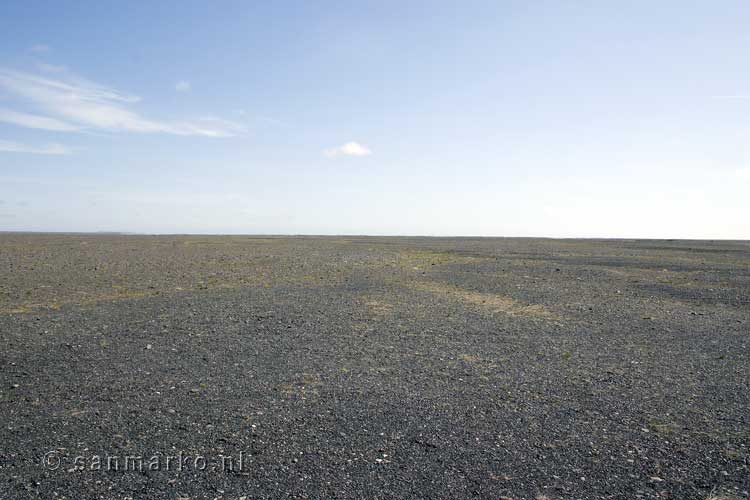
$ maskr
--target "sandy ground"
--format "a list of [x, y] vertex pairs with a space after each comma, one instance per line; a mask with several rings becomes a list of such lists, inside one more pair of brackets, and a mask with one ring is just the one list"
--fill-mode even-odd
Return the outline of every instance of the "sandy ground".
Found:
[[422, 238], [52, 235], [0, 234], [0, 500], [23, 498], [114, 499], [208, 498], [213, 499], [503, 498], [522, 499], [623, 498], [726, 499], [750, 498], [750, 244], [746, 242]]

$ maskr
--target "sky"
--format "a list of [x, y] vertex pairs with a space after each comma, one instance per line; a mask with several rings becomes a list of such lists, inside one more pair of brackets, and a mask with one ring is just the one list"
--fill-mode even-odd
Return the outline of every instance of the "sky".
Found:
[[470, 1], [276, 2], [216, 1], [143, 2], [10, 0], [0, 3], [0, 231], [109, 231], [163, 233], [441, 235], [579, 237], [750, 239], [750, 3], [746, 1]]

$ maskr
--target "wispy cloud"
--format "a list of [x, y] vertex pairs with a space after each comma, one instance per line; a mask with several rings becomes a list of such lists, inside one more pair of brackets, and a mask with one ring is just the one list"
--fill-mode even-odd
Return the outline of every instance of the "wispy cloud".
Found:
[[[14, 112], [6, 113], [6, 122], [12, 119], [14, 124], [35, 128], [49, 128], [53, 122], [47, 121], [39, 121], [39, 117], [57, 121], [55, 127], [65, 123], [74, 129], [96, 129], [110, 131], [122, 131], [144, 133], [161, 133], [213, 137], [229, 137], [244, 132], [245, 128], [241, 125], [223, 120], [205, 119], [186, 121], [159, 121], [146, 118], [129, 108], [134, 104], [140, 101], [139, 97], [123, 93], [112, 88], [69, 74], [54, 79], [0, 68], [0, 88], [24, 100], [42, 112], [52, 116], [41, 117], [24, 113]], [[31, 120], [31, 116], [36, 116], [37, 120]]]
[[47, 73], [59, 73], [67, 71], [67, 68], [64, 66], [51, 64], [42, 62], [37, 62], [37, 66], [40, 71]]
[[190, 123], [184, 123], [180, 126], [188, 128], [196, 132], [193, 134], [182, 134], [185, 135], [204, 135], [214, 137], [236, 136], [241, 135], [247, 132], [247, 127], [241, 124], [228, 120], [217, 117], [209, 116], [198, 118]]
[[79, 127], [62, 121], [57, 119], [33, 114], [18, 112], [6, 109], [0, 108], [0, 122], [2, 122], [29, 128], [57, 131], [74, 131], [79, 129]]
[[60, 144], [55, 143], [42, 146], [33, 146], [5, 140], [0, 140], [0, 152], [23, 153], [46, 155], [66, 155], [71, 153], [70, 149]]
[[323, 155], [329, 158], [335, 158], [339, 156], [354, 156], [358, 157], [371, 155], [372, 151], [365, 146], [353, 141], [344, 144], [338, 147], [324, 150]]
[[290, 124], [282, 120], [266, 116], [260, 115], [253, 118], [258, 122], [265, 124], [269, 124], [274, 126], [285, 127], [289, 127]]
[[715, 95], [711, 96], [712, 99], [733, 100], [745, 100], [750, 99], [750, 94], [737, 94], [733, 95]]
[[736, 170], [736, 175], [741, 178], [748, 180], [750, 180], [750, 168], [741, 168]]
[[289, 127], [290, 124], [282, 120], [267, 116], [262, 115], [258, 115], [250, 116], [246, 109], [239, 108], [232, 111], [235, 115], [243, 117], [247, 117], [252, 120], [263, 124], [276, 126], [283, 127]]
[[185, 81], [183, 80], [178, 82], [175, 86], [176, 91], [181, 92], [186, 92], [190, 90], [191, 90], [191, 85], [189, 81]]
[[50, 47], [48, 45], [44, 44], [36, 44], [27, 48], [27, 51], [33, 53], [45, 53], [50, 51]]

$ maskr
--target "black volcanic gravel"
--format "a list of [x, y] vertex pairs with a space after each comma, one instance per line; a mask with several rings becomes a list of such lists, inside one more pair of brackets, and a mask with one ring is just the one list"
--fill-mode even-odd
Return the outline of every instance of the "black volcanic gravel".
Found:
[[[746, 242], [425, 238], [58, 235], [0, 234], [0, 499], [294, 499], [578, 499], [609, 498], [750, 499], [750, 244]], [[125, 457], [142, 457], [143, 462], [125, 464]]]

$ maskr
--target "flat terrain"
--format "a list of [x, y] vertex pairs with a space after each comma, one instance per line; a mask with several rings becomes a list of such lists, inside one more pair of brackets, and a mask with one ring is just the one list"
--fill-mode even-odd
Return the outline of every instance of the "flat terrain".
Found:
[[[750, 246], [749, 242], [599, 240], [150, 236], [0, 234], [0, 499], [201, 499], [407, 499], [546, 499], [609, 498], [750, 499]], [[207, 460], [183, 461], [180, 471], [166, 457], [183, 455]], [[122, 467], [125, 456], [143, 458], [142, 466]]]

